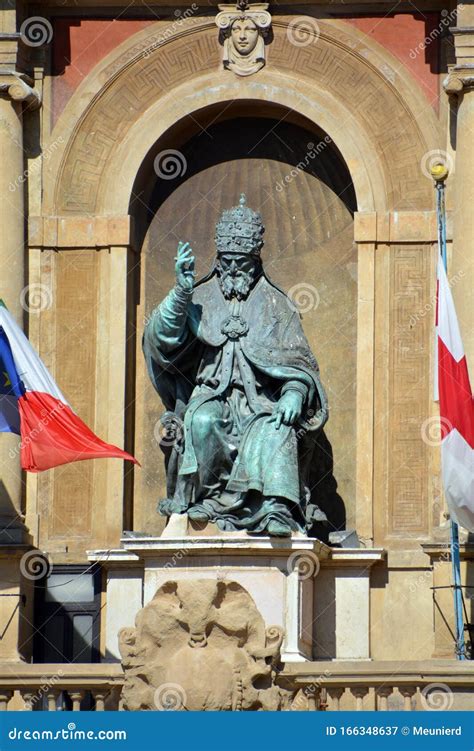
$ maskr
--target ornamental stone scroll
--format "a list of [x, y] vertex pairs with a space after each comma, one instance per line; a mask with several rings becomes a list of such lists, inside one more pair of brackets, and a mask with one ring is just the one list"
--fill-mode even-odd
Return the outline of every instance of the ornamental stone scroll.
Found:
[[267, 627], [250, 594], [236, 581], [197, 578], [186, 581], [168, 581], [159, 588], [151, 602], [137, 613], [135, 628], [123, 628], [119, 633], [119, 645], [125, 677], [122, 697], [125, 710], [153, 710], [210, 711], [280, 710], [289, 709], [295, 692], [277, 684], [275, 679], [280, 668], [280, 649], [284, 633], [278, 626]]

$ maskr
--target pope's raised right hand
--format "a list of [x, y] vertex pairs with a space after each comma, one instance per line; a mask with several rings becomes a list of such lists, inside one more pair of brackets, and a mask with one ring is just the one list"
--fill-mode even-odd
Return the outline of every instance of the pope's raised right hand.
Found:
[[195, 274], [194, 269], [195, 263], [195, 259], [192, 253], [192, 249], [188, 242], [179, 242], [178, 245], [175, 268], [177, 284], [183, 289], [189, 292], [193, 291]]

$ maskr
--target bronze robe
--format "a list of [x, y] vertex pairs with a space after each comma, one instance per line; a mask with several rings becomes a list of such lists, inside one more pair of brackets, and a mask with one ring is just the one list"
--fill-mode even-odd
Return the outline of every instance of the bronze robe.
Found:
[[[219, 527], [226, 530], [245, 529], [251, 532], [263, 532], [270, 519], [282, 520], [294, 530], [305, 531], [313, 523], [307, 512], [310, 494], [305, 484], [305, 468], [310, 460], [315, 437], [327, 420], [327, 401], [319, 376], [319, 369], [303, 332], [297, 310], [286, 295], [262, 275], [243, 301], [227, 300], [222, 293], [217, 275], [212, 272], [189, 293], [176, 286], [153, 312], [144, 333], [144, 352], [150, 377], [167, 409], [180, 424], [177, 439], [167, 457], [168, 499], [160, 504], [161, 514], [188, 512], [192, 517], [216, 521]], [[280, 396], [290, 389], [297, 390], [304, 398], [303, 416], [296, 426], [282, 425], [276, 430], [273, 413]]]

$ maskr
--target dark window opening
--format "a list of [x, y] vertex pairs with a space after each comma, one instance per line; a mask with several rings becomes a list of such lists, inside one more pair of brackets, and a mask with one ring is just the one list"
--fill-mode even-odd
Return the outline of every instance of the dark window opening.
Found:
[[53, 566], [50, 574], [35, 587], [35, 625], [36, 631], [34, 640], [33, 659], [35, 663], [91, 663], [100, 661], [99, 643], [100, 629], [100, 599], [101, 591], [100, 568], [77, 565]]

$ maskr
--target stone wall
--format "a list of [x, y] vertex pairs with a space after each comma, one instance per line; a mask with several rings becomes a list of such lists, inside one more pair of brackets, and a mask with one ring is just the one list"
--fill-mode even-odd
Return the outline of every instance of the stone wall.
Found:
[[[42, 110], [21, 111], [21, 104], [2, 98], [2, 145], [7, 155], [2, 181], [14, 209], [2, 228], [2, 259], [21, 246], [25, 197], [28, 229], [27, 272], [24, 276], [20, 253], [10, 262], [0, 296], [11, 297], [14, 314], [24, 316], [18, 301], [26, 280], [46, 293], [46, 303], [28, 314], [29, 335], [76, 411], [104, 439], [135, 452], [145, 468], [131, 471], [117, 460], [78, 463], [40, 476], [29, 476], [23, 498], [19, 480], [8, 479], [16, 510], [24, 512], [33, 543], [52, 554], [54, 562], [86, 560], [86, 549], [117, 547], [123, 527], [158, 532], [162, 525], [153, 508], [163, 489], [162, 460], [153, 430], [161, 407], [144, 375], [139, 342], [147, 314], [170, 285], [174, 243], [184, 231], [196, 244], [204, 270], [211, 257], [212, 222], [237, 189], [245, 189], [268, 225], [266, 253], [272, 277], [287, 290], [308, 283], [316, 289], [318, 304], [303, 314], [304, 326], [320, 362], [333, 410], [327, 432], [337, 465], [335, 476], [349, 524], [356, 527], [365, 545], [387, 547], [389, 563], [375, 566], [371, 576], [371, 616], [376, 658], [392, 656], [408, 612], [417, 628], [420, 655], [447, 655], [450, 638], [440, 616], [433, 616], [431, 585], [448, 580], [449, 563], [433, 567], [434, 554], [420, 549], [447, 538], [439, 475], [439, 450], [429, 431], [437, 412], [432, 400], [432, 339], [436, 227], [433, 186], [426, 174], [426, 160], [437, 148], [451, 156], [455, 138], [449, 137], [447, 97], [436, 98], [445, 69], [445, 44], [435, 35], [423, 52], [416, 52], [441, 21], [437, 12], [383, 17], [345, 12], [346, 19], [319, 19], [317, 44], [292, 45], [288, 30], [293, 17], [274, 13], [274, 32], [265, 69], [239, 81], [221, 66], [221, 53], [212, 16], [196, 16], [176, 24], [162, 18], [117, 21], [104, 37], [101, 19], [56, 19], [51, 65], [43, 77], [43, 51], [38, 51], [36, 89], [42, 96]], [[194, 213], [181, 205], [205, 188], [205, 169], [154, 203], [153, 222], [140, 205], [153, 200], [153, 160], [162, 147], [182, 148], [213, 121], [223, 127], [235, 117], [282, 118], [314, 135], [314, 143], [329, 137], [327, 175], [304, 171], [279, 191], [293, 157], [270, 160], [258, 171], [249, 157], [245, 169], [216, 159], [213, 181], [224, 178], [226, 186], [213, 201], [193, 202]], [[466, 82], [460, 105], [458, 147], [464, 156], [448, 181], [448, 206], [457, 190], [457, 249], [449, 252], [455, 274], [472, 244], [470, 144], [471, 92]], [[470, 266], [454, 293], [471, 360]], [[356, 206], [340, 199], [342, 175], [352, 185]], [[25, 193], [16, 189], [23, 159], [22, 136], [27, 153]], [[460, 65], [469, 60], [469, 39], [458, 46]], [[469, 6], [462, 7], [458, 22], [472, 28]], [[399, 649], [410, 660], [409, 636], [404, 632]], [[451, 97], [464, 89], [458, 78], [452, 82]], [[273, 264], [274, 254], [282, 245], [290, 251]], [[317, 17], [317, 8], [307, 5], [304, 14]], [[307, 228], [302, 239], [294, 228], [302, 223]], [[188, 219], [169, 228], [178, 213]]]

